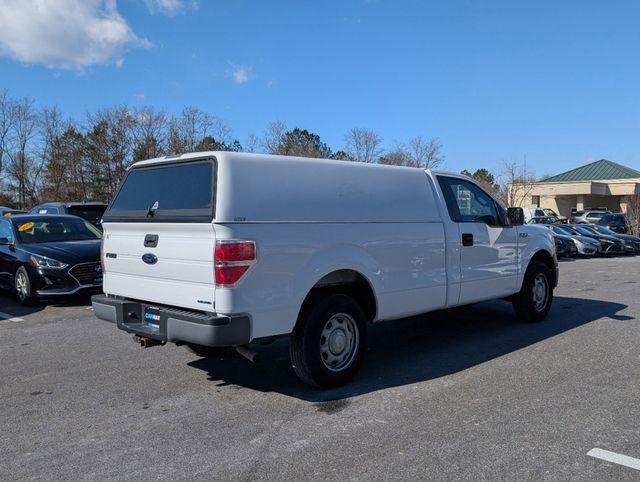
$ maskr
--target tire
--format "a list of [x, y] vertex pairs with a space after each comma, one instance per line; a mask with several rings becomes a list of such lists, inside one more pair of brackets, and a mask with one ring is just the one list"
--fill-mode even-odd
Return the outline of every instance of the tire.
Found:
[[550, 309], [553, 299], [553, 279], [552, 272], [546, 264], [538, 262], [533, 262], [527, 269], [520, 292], [514, 296], [512, 302], [516, 315], [523, 321], [531, 323], [542, 321], [547, 315]]
[[14, 289], [18, 300], [22, 305], [27, 306], [31, 305], [34, 301], [34, 297], [32, 295], [32, 291], [29, 276], [26, 270], [23, 266], [20, 266], [16, 272], [14, 276]]
[[313, 386], [327, 388], [340, 386], [352, 379], [359, 369], [366, 348], [366, 317], [360, 305], [350, 297], [342, 294], [328, 294], [315, 296], [307, 302], [298, 319], [290, 340], [290, 358], [295, 373], [304, 382]]
[[185, 345], [189, 351], [201, 357], [206, 358], [214, 358], [219, 357], [223, 355], [227, 352], [228, 348], [226, 347], [211, 347], [189, 343]]

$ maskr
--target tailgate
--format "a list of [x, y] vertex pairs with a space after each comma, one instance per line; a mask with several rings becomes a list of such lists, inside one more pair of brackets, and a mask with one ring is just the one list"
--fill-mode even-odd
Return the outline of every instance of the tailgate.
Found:
[[213, 311], [215, 298], [214, 269], [213, 259], [215, 244], [215, 233], [212, 223], [154, 223], [110, 222], [104, 224], [103, 250], [104, 276], [103, 288], [105, 293], [165, 305], [208, 311]]
[[214, 309], [214, 257], [215, 235], [213, 226], [215, 190], [215, 159], [207, 155], [205, 158], [176, 162], [164, 162], [135, 165], [127, 172], [115, 196], [103, 217], [103, 235], [104, 293], [158, 304], [209, 311]]

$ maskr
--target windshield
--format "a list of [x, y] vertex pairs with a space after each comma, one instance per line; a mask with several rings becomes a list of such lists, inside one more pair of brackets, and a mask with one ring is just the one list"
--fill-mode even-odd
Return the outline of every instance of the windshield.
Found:
[[82, 219], [66, 218], [52, 218], [22, 219], [16, 224], [19, 238], [23, 243], [28, 244], [90, 240], [98, 240], [102, 238], [101, 232], [93, 226]]
[[213, 162], [206, 160], [202, 161], [134, 168], [129, 171], [109, 209], [104, 216], [104, 221], [115, 220], [132, 221], [147, 220], [171, 222], [190, 221], [210, 222], [213, 216], [214, 185], [213, 180], [214, 175]]
[[74, 215], [82, 218], [86, 220], [94, 223], [100, 221], [103, 214], [106, 209], [106, 205], [84, 206], [71, 206], [67, 208], [68, 214]]
[[606, 213], [602, 212], [591, 212], [587, 214], [587, 217], [591, 218], [598, 219], [602, 218]]
[[611, 230], [603, 226], [598, 226], [593, 228], [600, 233], [610, 235], [617, 236], [618, 234]]
[[594, 234], [598, 234], [596, 232], [586, 227], [580, 226], [575, 228], [578, 232], [579, 233], [588, 236], [593, 236]]
[[558, 217], [558, 216], [552, 209], [546, 208], [542, 211], [544, 211], [545, 215], [552, 217]]
[[552, 229], [560, 234], [569, 235], [573, 235], [575, 234], [570, 228], [562, 226], [556, 226], [558, 225], [554, 226], [553, 225]]

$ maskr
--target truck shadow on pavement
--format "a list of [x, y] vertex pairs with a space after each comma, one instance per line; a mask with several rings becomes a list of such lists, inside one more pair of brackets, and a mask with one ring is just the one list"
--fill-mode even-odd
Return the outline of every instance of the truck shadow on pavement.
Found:
[[262, 361], [255, 365], [232, 352], [220, 358], [202, 358], [188, 364], [207, 373], [209, 380], [221, 386], [229, 385], [267, 392], [274, 392], [319, 404], [317, 409], [329, 412], [340, 409], [339, 405], [348, 403], [347, 398], [380, 390], [429, 380], [453, 374], [531, 345], [599, 319], [634, 320], [629, 316], [617, 314], [628, 305], [606, 301], [556, 296], [551, 312], [545, 321], [535, 324], [526, 324], [516, 320], [510, 304], [498, 301], [478, 304], [466, 313], [439, 312], [371, 326], [368, 335], [368, 349], [360, 372], [349, 385], [329, 390], [321, 390], [306, 386], [298, 380], [290, 366], [287, 340], [280, 340], [270, 345], [258, 346]]

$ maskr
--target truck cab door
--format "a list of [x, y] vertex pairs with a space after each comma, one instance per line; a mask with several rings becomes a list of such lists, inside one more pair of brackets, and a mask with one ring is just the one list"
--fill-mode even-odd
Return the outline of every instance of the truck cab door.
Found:
[[502, 209], [498, 207], [494, 199], [475, 183], [462, 178], [443, 176], [437, 177], [444, 196], [451, 220], [456, 224], [460, 250], [460, 284], [459, 305], [510, 295], [517, 291], [518, 259], [517, 247], [518, 243], [518, 230], [508, 223]]

